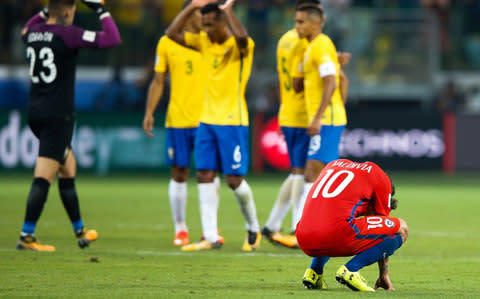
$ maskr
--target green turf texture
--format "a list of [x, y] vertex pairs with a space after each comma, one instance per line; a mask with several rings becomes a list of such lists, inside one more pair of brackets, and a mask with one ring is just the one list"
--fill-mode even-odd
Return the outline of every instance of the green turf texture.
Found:
[[[404, 218], [410, 227], [410, 238], [390, 259], [390, 276], [397, 291], [391, 292], [380, 290], [373, 294], [356, 293], [335, 282], [334, 272], [347, 258], [332, 258], [324, 270], [329, 289], [325, 291], [303, 289], [301, 278], [311, 260], [300, 251], [277, 247], [263, 240], [259, 252], [245, 253], [240, 250], [245, 236], [244, 222], [235, 199], [223, 180], [219, 213], [219, 225], [226, 240], [225, 245], [219, 251], [184, 253], [172, 245], [173, 229], [167, 192], [168, 176], [155, 174], [139, 176], [112, 176], [104, 178], [82, 174], [76, 179], [83, 217], [87, 227], [98, 229], [100, 239], [84, 250], [78, 248], [67, 216], [59, 199], [56, 183], [52, 185], [44, 212], [37, 227], [36, 235], [43, 243], [55, 245], [58, 250], [54, 253], [23, 252], [14, 250], [23, 219], [27, 193], [32, 179], [26, 175], [13, 175], [4, 173], [0, 175], [0, 296], [12, 297], [27, 296], [49, 297], [148, 298], [351, 298], [363, 297], [388, 298], [480, 298], [480, 187], [480, 174], [459, 174], [452, 176], [435, 173], [395, 173], [391, 174], [396, 184], [399, 207], [391, 215]], [[250, 175], [247, 179], [254, 192], [260, 223], [265, 223], [285, 174]], [[187, 220], [192, 240], [197, 240], [201, 234], [196, 184], [191, 180], [189, 186], [188, 213]], [[372, 265], [360, 271], [372, 286], [377, 276], [377, 265]], [[284, 222], [284, 230], [289, 231], [290, 215]]]

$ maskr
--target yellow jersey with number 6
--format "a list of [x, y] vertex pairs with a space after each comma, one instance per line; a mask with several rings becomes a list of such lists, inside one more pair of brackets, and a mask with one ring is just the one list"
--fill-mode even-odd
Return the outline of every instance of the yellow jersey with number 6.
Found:
[[170, 99], [168, 107], [165, 126], [176, 128], [191, 128], [198, 127], [199, 119], [203, 109], [205, 92], [204, 69], [202, 58], [199, 51], [183, 46], [175, 42], [166, 36], [163, 36], [158, 43], [156, 53], [156, 59], [154, 68], [155, 72], [170, 72]]
[[293, 87], [293, 78], [297, 76], [299, 67], [302, 67], [305, 51], [309, 42], [305, 39], [300, 39], [296, 30], [292, 29], [285, 33], [280, 39], [277, 46], [277, 70], [279, 78], [281, 104], [278, 115], [279, 126], [306, 128], [309, 125], [304, 96], [304, 92], [296, 93]]
[[206, 99], [203, 113], [200, 118], [200, 122], [215, 125], [224, 125], [247, 126], [249, 122], [248, 119], [248, 112], [245, 97], [245, 90], [250, 74], [253, 60], [254, 44], [252, 39], [248, 37], [248, 43], [246, 49], [240, 50], [233, 36], [221, 44], [211, 42], [206, 33], [202, 31], [201, 34], [185, 33], [185, 40], [186, 44], [199, 50], [203, 57], [206, 70]]
[[324, 34], [320, 34], [312, 41], [305, 52], [304, 63], [304, 69], [305, 77], [304, 81], [305, 93], [305, 98], [309, 120], [312, 121], [321, 103], [324, 88], [324, 84], [321, 75], [322, 71], [328, 74], [335, 74], [336, 82], [337, 87], [332, 95], [331, 100], [324, 113], [322, 119], [322, 124], [339, 126], [347, 123], [346, 113], [340, 90], [340, 65], [338, 61], [336, 48], [330, 38]]

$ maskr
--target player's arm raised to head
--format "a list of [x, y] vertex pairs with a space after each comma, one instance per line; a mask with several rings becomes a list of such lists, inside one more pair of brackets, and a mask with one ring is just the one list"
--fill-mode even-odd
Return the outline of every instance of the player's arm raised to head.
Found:
[[236, 40], [237, 44], [240, 49], [245, 49], [248, 45], [248, 40], [249, 36], [247, 31], [243, 25], [238, 19], [233, 11], [233, 5], [235, 2], [235, 0], [227, 0], [224, 4], [220, 6], [220, 9], [224, 11], [227, 17], [228, 23], [231, 30]]
[[164, 91], [166, 72], [155, 72], [154, 78], [152, 80], [149, 87], [145, 112], [143, 123], [143, 130], [149, 137], [153, 137], [152, 133], [154, 122], [154, 113], [160, 101]]
[[24, 26], [22, 32], [22, 37], [24, 37], [28, 31], [30, 27], [36, 24], [45, 23], [48, 19], [48, 8], [46, 7], [43, 9], [37, 14], [30, 18]]
[[171, 24], [168, 27], [165, 32], [165, 33], [169, 38], [178, 43], [185, 46], [186, 45], [185, 38], [184, 28], [189, 18], [193, 13], [196, 9], [200, 8], [214, 0], [194, 0], [186, 6], [175, 18]]
[[84, 31], [80, 40], [80, 45], [77, 47], [96, 48], [108, 48], [117, 46], [121, 43], [121, 39], [119, 31], [117, 26], [114, 20], [108, 11], [105, 6], [105, 1], [93, 0], [82, 0], [82, 2], [96, 13], [98, 17], [101, 22], [102, 27], [102, 31], [98, 32], [88, 31]]

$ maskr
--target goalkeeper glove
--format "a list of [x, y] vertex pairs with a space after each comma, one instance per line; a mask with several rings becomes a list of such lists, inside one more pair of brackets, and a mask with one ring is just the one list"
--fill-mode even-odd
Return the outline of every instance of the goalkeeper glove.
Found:
[[103, 0], [80, 0], [91, 9], [100, 17], [105, 13], [107, 12], [107, 10], [105, 6], [105, 1]]
[[40, 15], [44, 20], [48, 20], [49, 16], [48, 6], [44, 8], [40, 11]]

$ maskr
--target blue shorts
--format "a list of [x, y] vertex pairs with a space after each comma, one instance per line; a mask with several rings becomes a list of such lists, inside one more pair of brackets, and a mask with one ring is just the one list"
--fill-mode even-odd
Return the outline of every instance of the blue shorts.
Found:
[[290, 163], [291, 168], [300, 167], [302, 168], [305, 167], [310, 138], [307, 132], [306, 128], [290, 127], [282, 127], [281, 128], [287, 144], [288, 152]]
[[167, 164], [172, 165], [179, 167], [190, 167], [191, 154], [193, 150], [194, 146], [195, 136], [198, 128], [166, 128], [166, 146], [165, 157]]
[[308, 152], [307, 160], [314, 160], [322, 162], [326, 164], [330, 162], [339, 158], [339, 146], [343, 130], [345, 129], [345, 126], [336, 126], [322, 125], [319, 135], [311, 136]]
[[226, 175], [237, 175], [242, 176], [247, 173], [249, 161], [249, 153], [248, 126], [225, 126], [200, 123], [195, 141], [195, 157], [196, 165], [198, 170], [209, 170], [220, 171]]

